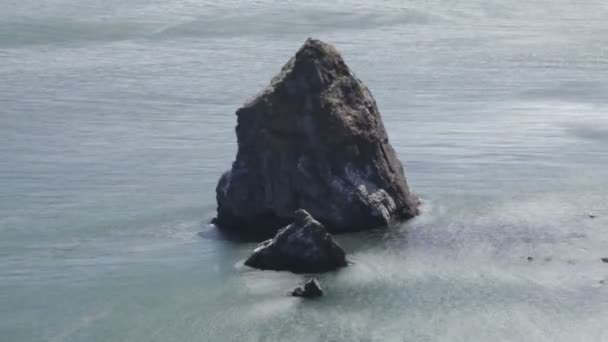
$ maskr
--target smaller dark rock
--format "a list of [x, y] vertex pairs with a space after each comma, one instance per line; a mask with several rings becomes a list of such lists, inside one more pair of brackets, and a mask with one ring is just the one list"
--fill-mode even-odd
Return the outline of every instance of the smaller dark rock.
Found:
[[529, 256], [528, 255], [527, 260], [530, 262], [534, 260], [534, 258], [530, 256]]
[[600, 284], [604, 285], [605, 284], [605, 280], [600, 280], [599, 283]]
[[601, 261], [605, 263], [608, 263], [608, 257], [605, 257], [601, 258]]
[[280, 230], [274, 238], [261, 243], [254, 251], [252, 255], [245, 261], [245, 265], [264, 270], [287, 270], [296, 273], [314, 273], [331, 271], [347, 265], [344, 251], [327, 231], [323, 225], [317, 221], [305, 210], [299, 209], [294, 214], [294, 222], [286, 227]]
[[312, 278], [306, 282], [303, 286], [298, 287], [292, 291], [291, 295], [297, 297], [312, 298], [319, 297], [323, 295], [323, 291], [321, 287], [316, 278]]
[[596, 216], [596, 215], [592, 213], [588, 213], [588, 217], [592, 219], [597, 217]]

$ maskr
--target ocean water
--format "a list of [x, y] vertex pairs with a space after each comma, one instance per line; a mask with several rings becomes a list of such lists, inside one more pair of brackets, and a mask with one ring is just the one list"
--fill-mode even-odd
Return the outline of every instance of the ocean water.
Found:
[[[608, 7], [603, 0], [449, 0], [231, 1], [0, 0], [0, 341], [608, 341], [608, 265], [599, 260], [608, 255]], [[285, 295], [307, 276], [248, 269], [242, 263], [256, 244], [228, 240], [207, 223], [215, 213], [214, 187], [221, 173], [229, 168], [236, 151], [234, 110], [260, 90], [309, 36], [335, 44], [356, 74], [370, 87], [377, 101], [393, 145], [405, 165], [410, 184], [423, 200], [422, 215], [395, 228], [336, 236], [354, 264], [343, 270], [318, 276], [328, 295], [320, 300], [307, 302]]]

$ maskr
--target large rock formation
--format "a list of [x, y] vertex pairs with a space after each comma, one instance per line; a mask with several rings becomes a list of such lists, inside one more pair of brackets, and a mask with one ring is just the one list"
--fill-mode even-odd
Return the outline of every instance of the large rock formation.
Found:
[[265, 270], [286, 270], [298, 273], [313, 273], [331, 271], [347, 265], [344, 251], [334, 240], [321, 223], [312, 218], [309, 213], [301, 209], [295, 212], [295, 221], [277, 233], [274, 238], [261, 243], [244, 263], [248, 266]]
[[275, 230], [291, 221], [294, 210], [304, 208], [333, 232], [349, 231], [388, 225], [417, 215], [418, 201], [408, 188], [402, 166], [390, 144], [374, 99], [368, 89], [349, 69], [334, 47], [321, 41], [308, 39], [263, 92], [236, 111], [238, 122], [236, 129], [239, 150], [231, 170], [222, 175], [217, 188], [218, 214], [214, 222], [221, 227], [253, 231], [269, 228]]

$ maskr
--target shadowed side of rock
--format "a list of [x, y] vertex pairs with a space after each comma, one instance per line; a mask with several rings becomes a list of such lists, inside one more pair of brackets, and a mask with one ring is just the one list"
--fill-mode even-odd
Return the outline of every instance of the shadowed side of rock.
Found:
[[245, 230], [278, 229], [293, 219], [292, 213], [299, 208], [304, 208], [333, 232], [350, 231], [382, 226], [413, 217], [417, 214], [418, 201], [409, 189], [402, 166], [390, 144], [374, 99], [368, 89], [350, 70], [334, 47], [321, 41], [309, 39], [263, 92], [237, 111], [237, 125], [238, 153], [231, 169], [222, 176], [216, 189], [218, 212], [215, 223], [221, 227]]
[[345, 267], [347, 263], [344, 250], [340, 247], [322, 225], [312, 217], [304, 210], [299, 210], [294, 214], [295, 222], [280, 230], [274, 238], [263, 242], [257, 247], [245, 263], [248, 266], [264, 270], [291, 271], [297, 273], [314, 273], [330, 271]]

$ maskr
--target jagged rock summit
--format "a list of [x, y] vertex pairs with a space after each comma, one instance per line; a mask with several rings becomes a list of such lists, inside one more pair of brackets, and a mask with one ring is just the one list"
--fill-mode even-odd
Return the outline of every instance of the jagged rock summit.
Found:
[[245, 261], [245, 265], [264, 270], [291, 271], [297, 273], [313, 273], [330, 271], [347, 266], [347, 262], [344, 251], [335, 241], [322, 224], [315, 220], [306, 210], [301, 209], [294, 212], [295, 222], [280, 230], [274, 238], [261, 243], [254, 251], [252, 255]]
[[304, 208], [332, 232], [352, 231], [386, 225], [413, 217], [418, 213], [418, 200], [409, 190], [402, 166], [390, 144], [374, 99], [370, 91], [350, 70], [334, 47], [318, 40], [308, 39], [263, 92], [237, 110], [237, 126], [238, 152], [231, 170], [222, 175], [216, 189], [218, 212], [214, 222], [220, 227], [252, 232], [274, 231], [292, 221], [294, 210]]

